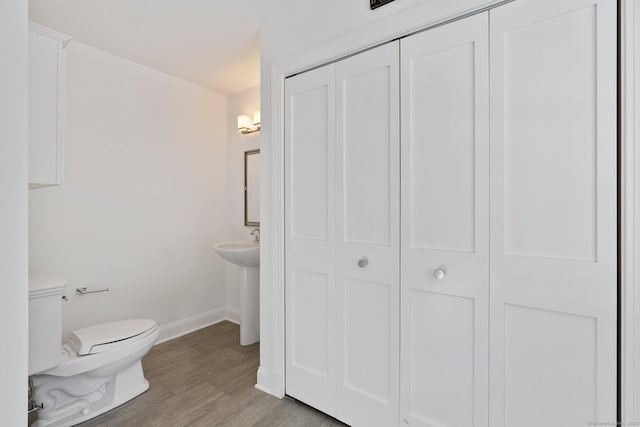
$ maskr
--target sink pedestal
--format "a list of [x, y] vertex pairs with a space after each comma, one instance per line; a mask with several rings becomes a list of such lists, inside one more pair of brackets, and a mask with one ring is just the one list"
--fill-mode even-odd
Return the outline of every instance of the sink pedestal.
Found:
[[248, 267], [240, 266], [240, 344], [244, 346], [258, 342], [260, 334], [259, 331], [259, 267]]
[[240, 345], [249, 345], [259, 341], [259, 254], [259, 244], [251, 242], [224, 242], [214, 245], [215, 251], [224, 259], [240, 267]]

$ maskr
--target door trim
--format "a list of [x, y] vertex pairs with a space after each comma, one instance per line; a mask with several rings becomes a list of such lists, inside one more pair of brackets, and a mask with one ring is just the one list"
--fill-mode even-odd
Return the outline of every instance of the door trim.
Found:
[[619, 399], [619, 420], [627, 424], [640, 421], [640, 365], [637, 360], [640, 355], [640, 329], [637, 324], [640, 314], [640, 263], [638, 249], [640, 245], [640, 238], [636, 231], [636, 218], [640, 211], [640, 150], [636, 149], [640, 135], [640, 7], [635, 0], [619, 0], [619, 117], [620, 155], [619, 160], [620, 192], [619, 279], [620, 304], [619, 309], [620, 322], [619, 361], [619, 391], [622, 395]]

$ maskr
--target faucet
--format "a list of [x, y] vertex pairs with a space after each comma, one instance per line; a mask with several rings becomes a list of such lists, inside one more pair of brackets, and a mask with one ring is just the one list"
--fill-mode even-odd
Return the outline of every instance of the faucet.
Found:
[[250, 232], [250, 235], [254, 236], [254, 243], [259, 244], [260, 242], [260, 230], [258, 227]]

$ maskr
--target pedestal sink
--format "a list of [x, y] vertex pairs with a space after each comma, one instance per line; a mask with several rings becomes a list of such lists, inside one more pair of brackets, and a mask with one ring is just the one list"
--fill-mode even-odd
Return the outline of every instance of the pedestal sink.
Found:
[[214, 245], [214, 249], [221, 257], [227, 261], [240, 266], [240, 345], [249, 345], [259, 341], [259, 244], [248, 241], [239, 241], [237, 242], [223, 242]]

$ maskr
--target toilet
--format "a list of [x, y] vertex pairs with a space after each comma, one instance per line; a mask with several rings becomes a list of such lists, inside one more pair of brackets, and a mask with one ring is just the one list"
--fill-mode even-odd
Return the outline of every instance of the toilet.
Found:
[[62, 427], [72, 426], [97, 416], [122, 404], [146, 391], [150, 386], [144, 376], [141, 359], [157, 340], [159, 331], [155, 321], [148, 319], [130, 319], [99, 324], [79, 329], [73, 332], [69, 341], [61, 346], [61, 300], [67, 282], [61, 279], [30, 277], [29, 303], [29, 369], [34, 391], [33, 398], [37, 405], [44, 405], [38, 412], [38, 418], [32, 426], [37, 427], [49, 426]]

